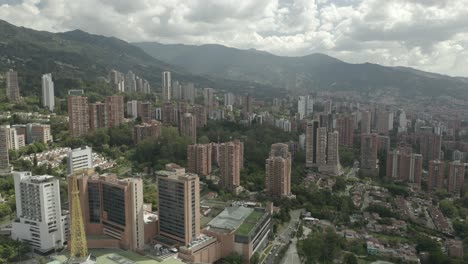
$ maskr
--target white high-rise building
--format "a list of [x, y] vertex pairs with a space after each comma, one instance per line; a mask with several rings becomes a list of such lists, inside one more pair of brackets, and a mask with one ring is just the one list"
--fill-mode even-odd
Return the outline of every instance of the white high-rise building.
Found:
[[300, 119], [302, 119], [312, 114], [313, 112], [313, 100], [311, 96], [307, 95], [308, 96], [299, 96], [298, 105], [298, 112], [300, 115]]
[[407, 130], [407, 119], [406, 114], [402, 109], [399, 114], [399, 124], [398, 131], [399, 133], [408, 131]]
[[54, 111], [55, 105], [54, 84], [52, 79], [52, 75], [53, 74], [49, 73], [48, 74], [44, 74], [42, 77], [42, 100], [43, 106], [47, 108], [52, 112]]
[[171, 73], [168, 71], [166, 71], [162, 73], [162, 95], [163, 101], [170, 101], [171, 99], [172, 92], [172, 88]]
[[93, 149], [87, 146], [86, 146], [80, 148], [74, 149], [68, 152], [68, 174], [70, 174], [79, 170], [85, 169], [89, 169], [93, 168], [92, 150]]
[[67, 239], [68, 225], [68, 212], [61, 210], [60, 191], [59, 180], [50, 175], [36, 176], [32, 176], [31, 172], [13, 172], [14, 178], [17, 218], [12, 224], [12, 239], [26, 242], [33, 248], [42, 252], [50, 252], [58, 248], [62, 248]]
[[138, 116], [138, 101], [136, 100], [131, 100], [127, 102], [127, 115], [129, 118], [136, 119]]
[[227, 106], [232, 105], [230, 106], [234, 105], [235, 99], [235, 98], [234, 94], [230, 93], [226, 93], [224, 96], [224, 105]]

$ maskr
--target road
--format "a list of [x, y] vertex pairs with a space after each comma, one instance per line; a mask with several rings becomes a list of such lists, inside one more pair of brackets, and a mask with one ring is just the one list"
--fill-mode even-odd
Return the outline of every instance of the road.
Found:
[[286, 227], [282, 230], [278, 234], [273, 242], [274, 245], [270, 253], [265, 259], [263, 263], [265, 264], [284, 263], [301, 263], [299, 262], [288, 262], [288, 258], [295, 259], [299, 260], [299, 256], [297, 255], [296, 242], [296, 238], [292, 239], [292, 242], [284, 258], [278, 263], [278, 255], [282, 248], [286, 246], [291, 238], [291, 233], [295, 232], [299, 221], [302, 210], [295, 210], [290, 212], [291, 219]]

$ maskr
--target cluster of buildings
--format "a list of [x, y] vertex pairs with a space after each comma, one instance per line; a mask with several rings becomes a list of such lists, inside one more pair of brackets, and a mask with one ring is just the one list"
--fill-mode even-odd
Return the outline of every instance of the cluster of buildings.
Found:
[[[240, 253], [247, 263], [254, 253], [264, 248], [272, 231], [271, 220], [272, 208], [252, 208], [241, 206], [231, 206], [226, 208], [204, 228], [200, 228], [200, 182], [197, 174], [186, 172], [184, 168], [174, 164], [167, 164], [165, 170], [156, 172], [157, 177], [158, 197], [157, 212], [152, 212], [151, 205], [143, 205], [143, 179], [138, 177], [120, 178], [113, 174], [100, 174], [95, 172], [83, 155], [76, 153], [70, 160], [69, 193], [69, 200], [72, 201], [72, 182], [76, 177], [79, 193], [79, 198], [88, 248], [118, 248], [145, 253], [150, 248], [163, 247], [179, 253], [178, 257], [189, 262], [212, 263], [235, 252]], [[12, 237], [26, 242], [41, 253], [48, 253], [61, 248], [70, 242], [70, 227], [75, 219], [69, 219], [69, 212], [74, 210], [72, 202], [65, 211], [60, 200], [59, 181], [50, 175], [32, 176], [30, 172], [14, 172], [17, 207], [17, 216], [12, 227]]]
[[112, 96], [107, 96], [105, 102], [88, 103], [88, 97], [72, 95], [68, 97], [69, 134], [74, 137], [78, 137], [100, 128], [114, 127], [119, 125], [124, 122], [124, 100], [123, 96], [116, 95]]
[[50, 125], [46, 125], [42, 124], [32, 123], [33, 124], [17, 125], [12, 125], [14, 126], [6, 125], [0, 126], [0, 172], [9, 172], [10, 170], [9, 155], [8, 150], [17, 150], [27, 145], [36, 142], [40, 142], [45, 144], [49, 143], [53, 141], [50, 129]]
[[109, 82], [114, 90], [119, 92], [132, 93], [139, 93], [148, 94], [152, 91], [149, 83], [147, 80], [140, 77], [136, 75], [130, 70], [126, 75], [114, 69], [109, 72]]
[[318, 168], [319, 171], [327, 174], [338, 175], [342, 174], [342, 171], [339, 158], [339, 132], [335, 130], [330, 133], [327, 124], [318, 120], [314, 120], [312, 121], [307, 121], [306, 127], [305, 140], [306, 168]]
[[[42, 105], [50, 111], [53, 112], [55, 108], [55, 99], [54, 84], [52, 78], [52, 73], [47, 73], [42, 76]], [[9, 101], [14, 103], [18, 103], [21, 101], [20, 90], [18, 75], [17, 71], [11, 69], [6, 72], [6, 94]]]

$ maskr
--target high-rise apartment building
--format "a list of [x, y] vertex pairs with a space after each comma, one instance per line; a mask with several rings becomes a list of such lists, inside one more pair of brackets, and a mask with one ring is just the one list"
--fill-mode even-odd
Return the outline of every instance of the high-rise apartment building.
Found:
[[125, 92], [129, 92], [131, 93], [136, 92], [136, 75], [131, 71], [129, 71], [125, 76], [124, 84], [125, 86]]
[[298, 101], [297, 108], [298, 108], [297, 112], [299, 113], [299, 117], [302, 121], [302, 119], [311, 115], [312, 115], [313, 111], [313, 100], [312, 96], [308, 95], [306, 96], [299, 96]]
[[228, 142], [219, 144], [219, 158], [220, 178], [219, 182], [220, 186], [229, 191], [233, 192], [237, 192], [237, 190], [240, 185], [240, 171], [243, 166], [243, 143], [238, 141], [232, 141]]
[[235, 95], [232, 93], [225, 93], [224, 98], [224, 105], [227, 106], [232, 105], [230, 106], [234, 105], [235, 101]]
[[28, 123], [30, 124], [23, 124], [15, 125], [11, 126], [16, 130], [18, 136], [23, 136], [25, 141], [25, 144], [31, 144], [35, 142], [40, 142], [46, 144], [52, 142], [53, 142], [53, 137], [52, 137], [50, 125], [46, 124], [32, 123]]
[[136, 100], [129, 100], [127, 103], [127, 117], [129, 118], [136, 119], [138, 116], [138, 101]]
[[352, 114], [342, 114], [337, 117], [336, 122], [336, 128], [339, 133], [339, 144], [348, 147], [353, 147], [354, 141], [355, 120], [355, 116]]
[[[101, 248], [105, 247], [120, 248], [127, 250], [143, 250], [144, 246], [144, 232], [143, 199], [143, 179], [136, 177], [122, 179], [113, 174], [104, 174], [100, 175], [91, 171], [84, 171], [76, 174], [78, 185], [80, 201], [85, 229], [85, 232], [88, 237], [92, 236], [94, 239], [88, 239], [88, 247], [93, 248]], [[73, 177], [69, 175], [69, 199], [71, 202], [71, 190]]]
[[394, 116], [393, 112], [389, 112], [385, 111], [383, 112], [377, 112], [376, 117], [376, 125], [377, 133], [387, 135], [389, 134], [389, 131], [393, 129], [393, 120]]
[[107, 127], [114, 127], [118, 126], [123, 123], [124, 117], [124, 100], [123, 96], [115, 95], [113, 96], [107, 96], [106, 99], [107, 122]]
[[464, 181], [466, 164], [462, 162], [458, 161], [454, 161], [449, 163], [449, 170], [447, 192], [457, 195], [460, 195], [462, 190], [464, 186]]
[[20, 91], [17, 72], [11, 69], [6, 73], [6, 93], [7, 97], [10, 102], [14, 102], [16, 103], [20, 101]]
[[162, 119], [163, 123], [167, 125], [178, 126], [178, 110], [176, 106], [172, 103], [171, 102], [167, 102], [163, 105], [162, 110]]
[[187, 83], [182, 85], [182, 90], [181, 99], [192, 104], [194, 104], [196, 95], [196, 91], [195, 87], [193, 83]]
[[24, 135], [19, 134], [15, 128], [8, 128], [9, 132], [8, 137], [9, 135], [8, 143], [9, 141], [9, 146], [7, 147], [11, 150], [19, 150], [20, 148], [25, 146], [25, 139]]
[[89, 104], [89, 129], [92, 131], [103, 128], [106, 128], [108, 123], [108, 115], [107, 117], [108, 112], [106, 109], [106, 104], [101, 102], [95, 102], [97, 103], [93, 103]]
[[206, 109], [204, 106], [200, 105], [194, 105], [192, 108], [192, 113], [195, 115], [197, 123], [197, 128], [201, 128], [207, 125], [207, 114]]
[[87, 147], [83, 147], [71, 150], [68, 153], [68, 171], [67, 169], [68, 174], [71, 174], [75, 172], [89, 169], [93, 168], [92, 148], [85, 146]]
[[180, 134], [190, 139], [192, 144], [195, 144], [197, 140], [197, 126], [196, 117], [190, 113], [185, 113], [182, 117], [181, 121], [180, 122]]
[[171, 73], [167, 71], [163, 71], [165, 72], [162, 72], [162, 98], [164, 102], [169, 101], [171, 100], [172, 90], [172, 86]]
[[360, 169], [363, 174], [371, 176], [375, 176], [379, 172], [377, 171], [378, 149], [377, 134], [362, 134], [361, 139], [361, 156]]
[[88, 98], [80, 96], [68, 96], [68, 104], [69, 126], [69, 132], [72, 137], [79, 137], [84, 135], [88, 133], [89, 127], [89, 115]]
[[9, 158], [9, 151], [8, 153], [10, 143], [9, 142], [9, 126], [0, 126], [0, 171], [7, 171], [10, 169]]
[[444, 188], [445, 168], [445, 163], [439, 160], [431, 160], [429, 163], [428, 181], [427, 188], [428, 186], [428, 191], [433, 191], [438, 190]]
[[317, 136], [316, 145], [316, 151], [317, 155], [316, 160], [316, 165], [319, 167], [323, 166], [327, 164], [327, 135], [327, 128], [325, 127], [320, 127], [317, 129], [316, 138]]
[[212, 88], [204, 88], [203, 93], [204, 101], [204, 105], [206, 108], [208, 115], [210, 115], [214, 108], [214, 104], [215, 100], [214, 95], [214, 89]]
[[187, 146], [187, 155], [188, 165], [187, 172], [198, 174], [200, 176], [207, 176], [211, 174], [212, 168], [212, 148], [211, 144], [195, 144]]
[[326, 165], [325, 170], [322, 169], [321, 171], [325, 171], [334, 175], [338, 175], [340, 173], [339, 148], [339, 132], [337, 131], [332, 131], [334, 132], [329, 132], [327, 135], [327, 144]]
[[148, 122], [152, 120], [152, 111], [153, 113], [152, 104], [149, 102], [144, 102], [138, 101], [137, 106], [137, 116], [141, 118], [142, 122]]
[[159, 224], [159, 235], [176, 241], [183, 245], [187, 245], [200, 236], [200, 214], [199, 179], [196, 174], [186, 173], [184, 169], [180, 167], [176, 168], [166, 165], [166, 171], [161, 171], [157, 172], [158, 176], [158, 202]]
[[417, 135], [418, 140], [417, 140], [420, 147], [420, 152], [423, 156], [424, 160], [428, 161], [431, 160], [437, 160], [441, 159], [441, 146], [442, 140], [441, 136], [431, 132], [422, 132]]
[[55, 105], [54, 84], [52, 79], [52, 75], [53, 74], [49, 73], [48, 74], [44, 74], [42, 77], [42, 105], [47, 108], [52, 112], [54, 111]]
[[31, 172], [13, 172], [14, 179], [17, 217], [12, 223], [12, 239], [17, 240], [24, 241], [37, 251], [44, 253], [48, 253], [57, 249], [62, 248], [67, 239], [66, 235], [68, 227], [68, 213], [62, 212], [61, 208], [59, 180], [50, 175], [36, 176], [32, 176]]
[[291, 169], [292, 163], [288, 145], [282, 143], [278, 143], [271, 146], [271, 150], [269, 156], [266, 160], [266, 165], [265, 176], [266, 194], [277, 197], [283, 197], [291, 195]]
[[173, 81], [172, 86], [172, 99], [177, 100], [183, 99], [182, 98], [182, 85], [177, 81]]
[[154, 139], [152, 140], [159, 138], [161, 135], [161, 131], [162, 125], [159, 121], [153, 120], [152, 121], [145, 123], [139, 124], [134, 126], [134, 140], [135, 144], [138, 144], [147, 139]]
[[408, 183], [414, 183], [418, 188], [421, 184], [422, 166], [422, 155], [412, 153], [411, 148], [400, 148], [392, 151], [387, 154], [386, 170], [387, 177], [388, 177], [396, 181], [400, 181]]
[[311, 167], [315, 166], [317, 163], [317, 130], [319, 127], [319, 123], [316, 119], [312, 121], [307, 121], [306, 128], [305, 140], [306, 160], [306, 167], [310, 168]]
[[370, 134], [371, 130], [371, 116], [372, 116], [370, 111], [364, 111], [362, 112], [361, 113], [361, 124], [360, 122], [361, 128], [361, 134]]

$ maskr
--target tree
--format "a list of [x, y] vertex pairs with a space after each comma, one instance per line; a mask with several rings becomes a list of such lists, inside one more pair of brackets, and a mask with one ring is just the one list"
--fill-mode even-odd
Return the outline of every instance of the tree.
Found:
[[241, 264], [243, 263], [242, 256], [236, 252], [233, 252], [225, 258], [223, 263], [228, 264]]
[[251, 264], [259, 264], [260, 262], [260, 256], [258, 252], [258, 251], [254, 253], [251, 258], [250, 261]]
[[358, 261], [355, 255], [349, 253], [345, 255], [344, 259], [344, 263], [347, 264], [358, 264]]

